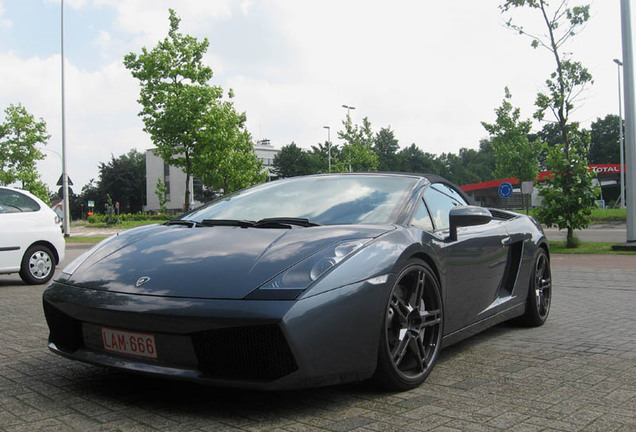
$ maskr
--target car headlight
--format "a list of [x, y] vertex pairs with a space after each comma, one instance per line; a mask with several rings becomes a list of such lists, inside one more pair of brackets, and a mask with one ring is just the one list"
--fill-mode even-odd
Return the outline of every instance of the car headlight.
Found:
[[270, 280], [248, 295], [245, 299], [272, 300], [291, 300], [296, 298], [301, 292], [305, 290], [313, 283], [365, 244], [372, 239], [366, 238], [353, 240], [345, 240], [330, 246], [318, 252], [289, 268]]
[[63, 282], [69, 280], [72, 275], [84, 262], [87, 259], [106, 244], [117, 237], [119, 235], [115, 234], [103, 240], [95, 246], [80, 255], [64, 268], [56, 280]]

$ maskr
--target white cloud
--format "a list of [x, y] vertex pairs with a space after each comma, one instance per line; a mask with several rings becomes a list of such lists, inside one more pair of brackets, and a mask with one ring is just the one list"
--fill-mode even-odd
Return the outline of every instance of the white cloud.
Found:
[[244, 15], [248, 15], [248, 14], [253, 2], [250, 0], [243, 0], [240, 7], [241, 7], [241, 11]]
[[[119, 61], [111, 63], [97, 72], [90, 73], [79, 69], [67, 61], [65, 68], [66, 106], [66, 133], [67, 169], [78, 190], [92, 178], [97, 178], [99, 162], [107, 162], [112, 154], [118, 156], [134, 148], [141, 150], [152, 147], [148, 137], [142, 130], [143, 126], [137, 115], [139, 107], [136, 101], [138, 90], [136, 82]], [[62, 150], [60, 63], [59, 55], [42, 58], [22, 59], [11, 53], [0, 55], [0, 63], [6, 67], [0, 68], [0, 106], [5, 107], [12, 103], [22, 103], [28, 111], [46, 121], [51, 138], [46, 148], [61, 154]], [[55, 154], [51, 153], [39, 166], [44, 180], [53, 188], [61, 172], [61, 161]]]
[[[442, 2], [434, 3], [414, 0], [388, 3], [382, 1], [348, 2], [329, 0], [313, 3], [278, 0], [275, 4], [280, 29], [292, 45], [296, 75], [287, 86], [294, 84], [303, 95], [296, 110], [310, 113], [316, 118], [329, 121], [338, 128], [346, 112], [340, 107], [342, 103], [356, 106], [354, 121], [367, 115], [376, 129], [391, 125], [403, 147], [414, 142], [431, 153], [455, 152], [462, 147], [476, 147], [480, 139], [488, 135], [479, 122], [489, 121], [503, 98], [503, 88], [508, 84], [525, 117], [532, 117], [535, 95], [553, 68], [552, 60], [547, 52], [530, 48], [529, 42], [506, 28], [497, 8], [498, 1], [464, 2], [453, 8]], [[594, 104], [583, 101], [574, 118], [587, 125], [597, 117], [616, 111], [611, 101], [614, 94], [608, 91], [616, 82], [605, 70], [611, 66], [611, 57], [606, 56], [608, 47], [620, 48], [617, 9], [605, 6], [593, 19], [582, 34], [570, 47], [597, 78], [595, 86], [587, 95]], [[312, 144], [325, 133], [314, 126], [315, 119], [296, 140]], [[288, 118], [274, 122], [270, 130], [283, 129], [295, 115], [291, 111]], [[283, 94], [278, 97], [272, 96], [272, 104], [286, 104], [289, 99]], [[266, 108], [255, 106], [247, 115]], [[245, 89], [235, 84], [239, 97]], [[282, 146], [290, 140], [275, 143]], [[312, 91], [323, 86], [325, 91]]]
[[[480, 139], [488, 135], [479, 122], [494, 120], [494, 109], [502, 102], [504, 86], [509, 86], [524, 118], [532, 117], [534, 97], [553, 67], [549, 53], [530, 48], [528, 41], [506, 29], [497, 8], [498, 0], [461, 1], [451, 8], [448, 4], [411, 0], [389, 3], [380, 0], [301, 2], [294, 0], [272, 0], [264, 3], [250, 0], [181, 1], [111, 0], [64, 0], [73, 8], [108, 7], [115, 11], [116, 21], [107, 27], [101, 27], [93, 45], [99, 49], [105, 64], [89, 72], [67, 62], [67, 140], [69, 151], [69, 174], [79, 187], [98, 174], [97, 165], [134, 147], [141, 150], [152, 146], [139, 118], [138, 85], [122, 64], [123, 53], [152, 47], [168, 33], [168, 7], [174, 7], [181, 18], [181, 31], [199, 38], [215, 37], [204, 61], [216, 72], [212, 83], [235, 89], [237, 109], [247, 112], [248, 126], [255, 139], [269, 138], [277, 148], [293, 141], [306, 148], [327, 139], [326, 125], [331, 127], [331, 140], [337, 144], [337, 132], [346, 113], [341, 104], [355, 105], [352, 117], [358, 124], [366, 115], [376, 131], [390, 125], [402, 147], [415, 143], [428, 153], [455, 152], [462, 147], [477, 148]], [[595, 2], [592, 20], [569, 48], [593, 73], [596, 81], [572, 119], [587, 125], [599, 116], [618, 112], [616, 66], [611, 59], [621, 56], [618, 4]], [[47, 121], [52, 136], [49, 148], [61, 152], [59, 56], [29, 57], [0, 52], [0, 109], [11, 103], [23, 102], [28, 110]], [[49, 185], [59, 178], [59, 159], [54, 154], [41, 167]], [[6, 17], [0, 0], [0, 21]]]
[[[66, 6], [64, 7], [69, 6], [75, 9], [82, 9], [87, 4], [87, 0], [64, 0], [64, 5]], [[44, 2], [47, 4], [60, 4], [61, 0], [45, 0]]]
[[8, 19], [4, 18], [5, 12], [6, 12], [4, 8], [3, 3], [4, 2], [0, 1], [0, 29], [10, 29], [12, 26], [12, 21]]
[[111, 44], [112, 40], [112, 38], [109, 32], [102, 30], [101, 29], [98, 33], [98, 37], [94, 40], [94, 45], [100, 49], [105, 50], [109, 48]]
[[212, 19], [230, 19], [233, 15], [233, 9], [237, 7], [237, 2], [230, 0], [203, 1], [197, 0], [182, 0], [176, 3], [171, 0], [157, 0], [150, 2], [143, 0], [95, 0], [96, 5], [109, 5], [117, 11], [117, 28], [121, 31], [136, 35], [138, 36], [137, 45], [152, 45], [166, 37], [168, 25], [168, 8], [173, 8], [181, 19], [180, 30], [185, 33], [197, 33], [205, 30]]

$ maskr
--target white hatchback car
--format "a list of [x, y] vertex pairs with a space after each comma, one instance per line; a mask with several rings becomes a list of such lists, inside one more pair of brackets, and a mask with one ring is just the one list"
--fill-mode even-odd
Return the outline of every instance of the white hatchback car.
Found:
[[56, 265], [63, 260], [65, 252], [65, 240], [60, 227], [60, 220], [53, 210], [37, 197], [26, 191], [9, 187], [0, 187], [0, 273], [14, 273], [18, 271], [23, 281], [28, 284], [42, 284], [48, 282], [53, 276]]

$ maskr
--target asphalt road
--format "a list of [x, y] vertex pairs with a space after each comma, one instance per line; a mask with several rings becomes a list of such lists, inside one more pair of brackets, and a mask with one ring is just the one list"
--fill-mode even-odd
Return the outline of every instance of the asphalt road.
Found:
[[[586, 256], [554, 255], [553, 262], [554, 295], [550, 317], [544, 326], [532, 329], [501, 325], [442, 351], [439, 362], [426, 382], [416, 390], [400, 393], [384, 393], [368, 383], [362, 383], [290, 392], [267, 393], [221, 389], [134, 375], [70, 361], [49, 352], [46, 347], [47, 329], [41, 306], [42, 286], [25, 286], [16, 275], [0, 275], [0, 431], [255, 431], [298, 432], [327, 431], [337, 432], [488, 431], [636, 431], [636, 256]], [[75, 244], [67, 250], [67, 262], [82, 252], [86, 246]]]

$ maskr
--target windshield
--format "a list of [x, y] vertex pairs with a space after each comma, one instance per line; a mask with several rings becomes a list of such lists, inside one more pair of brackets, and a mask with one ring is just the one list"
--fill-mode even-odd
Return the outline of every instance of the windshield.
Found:
[[183, 219], [199, 222], [212, 219], [257, 221], [268, 218], [284, 217], [289, 218], [305, 218], [316, 224], [326, 225], [366, 223], [371, 224], [384, 224], [393, 222], [396, 211], [404, 198], [417, 182], [416, 178], [393, 176], [337, 175], [326, 176], [302, 177], [275, 181], [244, 190], [215, 201], [184, 216]]

